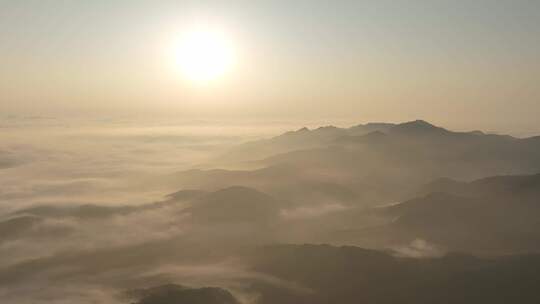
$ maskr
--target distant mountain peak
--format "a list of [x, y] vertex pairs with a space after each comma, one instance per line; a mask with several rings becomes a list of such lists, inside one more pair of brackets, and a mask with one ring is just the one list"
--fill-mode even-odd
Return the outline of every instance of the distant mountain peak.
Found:
[[430, 123], [424, 120], [418, 119], [420, 120], [416, 120], [403, 123], [398, 125], [399, 126], [411, 126], [427, 128], [437, 128], [437, 127]]
[[285, 136], [285, 137], [288, 136], [292, 135], [292, 136], [305, 134], [311, 132], [311, 130], [310, 129], [306, 127], [302, 127], [302, 128], [292, 131], [288, 131], [274, 138], [279, 138]]
[[239, 303], [235, 297], [228, 291], [224, 289], [216, 287], [191, 288], [180, 285], [171, 284], [167, 284], [159, 286], [153, 287], [146, 289], [137, 289], [126, 292], [127, 297], [137, 300], [136, 304], [163, 303], [194, 303], [217, 304], [237, 304]]
[[329, 126], [322, 126], [317, 128], [317, 130], [331, 130], [338, 129], [337, 127], [332, 125], [327, 125]]
[[371, 132], [378, 131], [385, 133], [389, 131], [391, 128], [395, 126], [396, 125], [391, 123], [373, 122], [369, 122], [371, 123], [363, 124], [359, 124], [349, 128], [348, 130], [350, 135], [363, 135], [367, 134]]
[[187, 210], [198, 220], [213, 222], [249, 222], [260, 224], [276, 218], [279, 214], [279, 202], [272, 197], [264, 193], [252, 188], [241, 186], [232, 186], [211, 193], [199, 199], [199, 201]]
[[438, 127], [424, 120], [415, 120], [399, 124], [395, 126], [391, 129], [392, 132], [405, 133], [446, 133], [451, 132], [443, 128]]

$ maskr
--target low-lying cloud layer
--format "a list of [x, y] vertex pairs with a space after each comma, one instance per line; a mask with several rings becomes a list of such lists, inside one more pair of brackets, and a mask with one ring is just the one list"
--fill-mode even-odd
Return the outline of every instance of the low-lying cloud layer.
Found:
[[[411, 267], [425, 267], [439, 278], [447, 275], [448, 254], [454, 251], [493, 255], [537, 252], [540, 227], [537, 220], [540, 179], [538, 175], [527, 175], [540, 161], [535, 153], [540, 146], [536, 138], [523, 139], [479, 133], [452, 132], [421, 121], [399, 124], [368, 124], [345, 129], [333, 127], [301, 129], [268, 139], [252, 141], [254, 135], [223, 131], [217, 135], [184, 126], [91, 123], [74, 127], [55, 120], [4, 125], [0, 132], [5, 137], [0, 145], [0, 297], [18, 303], [135, 303], [148, 304], [168, 293], [199, 300], [215, 294], [221, 299], [245, 304], [288, 303], [316, 303], [339, 300], [337, 291], [357, 296], [353, 287], [336, 281], [331, 287], [319, 285], [333, 275], [342, 275], [340, 263], [345, 262], [377, 277], [387, 277], [387, 268], [394, 264], [405, 276]], [[508, 168], [523, 175], [483, 178], [472, 181], [458, 181], [446, 178], [463, 179], [500, 172]], [[477, 271], [470, 257], [459, 256], [456, 263], [467, 271]], [[326, 243], [336, 246], [296, 246], [305, 243]], [[128, 291], [137, 291], [139, 298], [125, 298]], [[425, 279], [421, 272], [412, 272], [419, 282]], [[399, 289], [397, 283], [389, 278], [388, 287]], [[343, 245], [353, 245], [379, 250], [369, 251]], [[366, 299], [377, 300], [380, 295], [370, 293]], [[352, 303], [355, 298], [346, 298], [342, 303]], [[267, 247], [277, 243], [293, 245]]]

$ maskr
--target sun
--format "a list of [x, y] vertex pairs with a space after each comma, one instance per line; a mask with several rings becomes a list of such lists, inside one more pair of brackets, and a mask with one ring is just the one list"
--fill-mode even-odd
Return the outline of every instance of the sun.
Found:
[[176, 57], [178, 65], [185, 78], [197, 83], [206, 83], [218, 79], [228, 72], [234, 64], [235, 60], [235, 54], [231, 38], [224, 32], [217, 29], [205, 28], [196, 28], [186, 32], [181, 38], [176, 51]]

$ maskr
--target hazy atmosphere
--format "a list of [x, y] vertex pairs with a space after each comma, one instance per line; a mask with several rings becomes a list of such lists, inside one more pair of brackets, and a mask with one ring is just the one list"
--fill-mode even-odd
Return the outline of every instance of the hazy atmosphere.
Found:
[[540, 149], [540, 2], [536, 1], [138, 1], [0, 0], [0, 302], [23, 304], [325, 304], [540, 303]]
[[[351, 1], [200, 1], [5, 1], [0, 1], [0, 65], [0, 106], [3, 113], [56, 116], [164, 115], [179, 119], [258, 120], [324, 120], [327, 124], [338, 120], [350, 123], [373, 121], [406, 121], [421, 117], [437, 123], [458, 128], [478, 128], [509, 132], [534, 132], [538, 130], [540, 69], [537, 55], [540, 51], [540, 4], [536, 1]], [[194, 85], [179, 73], [177, 48], [181, 36], [192, 27], [204, 27], [223, 32], [234, 51], [234, 66], [221, 80], [204, 85]]]

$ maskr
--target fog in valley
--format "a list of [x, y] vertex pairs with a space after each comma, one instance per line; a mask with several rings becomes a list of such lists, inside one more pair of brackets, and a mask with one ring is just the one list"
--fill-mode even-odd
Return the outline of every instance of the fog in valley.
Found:
[[0, 304], [533, 304], [540, 303], [540, 1], [536, 0], [256, 0], [91, 0], [0, 0]]
[[51, 118], [8, 117], [2, 121], [0, 255], [0, 296], [9, 303], [354, 303], [361, 301], [372, 303], [507, 303], [518, 296], [532, 304], [539, 299], [533, 282], [538, 282], [540, 270], [540, 208], [537, 203], [540, 196], [540, 139], [536, 137], [520, 138], [477, 131], [454, 132], [421, 120], [399, 123], [368, 123], [345, 127], [326, 126], [280, 131], [291, 126], [271, 125], [250, 128], [203, 123], [187, 125], [97, 121], [76, 125], [70, 121]]

